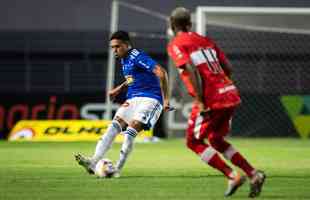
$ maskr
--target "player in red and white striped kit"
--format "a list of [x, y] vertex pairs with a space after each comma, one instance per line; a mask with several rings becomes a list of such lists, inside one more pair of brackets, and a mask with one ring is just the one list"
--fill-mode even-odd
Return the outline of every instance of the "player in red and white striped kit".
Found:
[[[191, 115], [188, 122], [188, 127], [186, 137], [188, 148], [200, 156], [203, 161], [222, 172], [228, 179], [228, 187], [224, 196], [230, 196], [245, 182], [246, 178], [234, 170], [223, 161], [218, 153], [222, 154], [225, 158], [244, 171], [250, 181], [250, 190], [249, 197], [255, 197], [260, 194], [266, 175], [261, 171], [254, 168], [225, 138], [230, 130], [232, 117], [237, 107], [241, 102], [238, 90], [229, 77], [231, 74], [231, 67], [224, 53], [217, 47], [216, 43], [209, 38], [190, 31], [191, 25], [190, 12], [186, 9], [181, 7], [174, 9], [170, 17], [170, 24], [175, 36], [169, 44], [167, 48], [168, 53], [174, 62], [179, 71], [180, 76], [186, 87], [190, 95], [194, 97], [194, 102]], [[204, 142], [207, 137], [209, 143]]]

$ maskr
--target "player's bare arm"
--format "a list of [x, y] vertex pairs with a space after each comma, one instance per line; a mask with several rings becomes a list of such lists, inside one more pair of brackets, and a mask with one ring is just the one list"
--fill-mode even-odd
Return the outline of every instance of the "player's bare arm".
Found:
[[168, 75], [165, 69], [159, 65], [156, 65], [153, 71], [154, 74], [159, 78], [160, 82], [161, 92], [162, 92], [164, 103], [163, 101], [165, 111], [169, 110], [169, 96], [168, 79]]
[[195, 95], [195, 101], [198, 103], [200, 110], [201, 113], [206, 112], [206, 109], [203, 102], [203, 92], [202, 81], [199, 73], [196, 67], [190, 64], [186, 64], [181, 67], [182, 68], [188, 72], [189, 76], [188, 75], [189, 80], [188, 80], [196, 90], [197, 91]]
[[119, 95], [126, 87], [127, 89], [128, 83], [127, 85], [127, 81], [124, 81], [123, 83], [114, 88], [108, 92], [110, 98], [112, 99]]

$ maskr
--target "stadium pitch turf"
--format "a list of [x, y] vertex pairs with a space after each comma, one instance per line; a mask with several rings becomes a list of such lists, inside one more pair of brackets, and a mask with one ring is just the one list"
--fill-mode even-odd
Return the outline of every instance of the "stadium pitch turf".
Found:
[[[7, 200], [100, 200], [120, 200], [124, 199], [129, 200], [159, 200], [163, 199], [188, 200], [195, 200], [200, 199], [207, 200], [224, 199], [223, 194], [226, 187], [226, 182], [222, 175], [201, 162], [198, 157], [185, 148], [184, 141], [180, 139], [173, 139], [151, 144], [137, 144], [120, 178], [116, 179], [99, 179], [89, 175], [75, 163], [72, 155], [76, 152], [91, 153], [95, 146], [95, 142], [59, 143], [16, 143], [0, 142], [0, 200]], [[231, 140], [256, 167], [265, 170], [268, 177], [262, 193], [259, 199], [284, 199], [291, 200], [310, 199], [310, 140], [288, 139], [249, 139], [235, 138]], [[230, 199], [247, 199], [249, 187], [248, 182]], [[120, 144], [115, 144], [107, 157], [115, 161], [118, 156]]]

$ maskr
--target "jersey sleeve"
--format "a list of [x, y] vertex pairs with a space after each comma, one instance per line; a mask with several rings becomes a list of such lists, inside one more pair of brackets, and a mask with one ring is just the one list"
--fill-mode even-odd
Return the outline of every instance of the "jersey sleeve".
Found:
[[190, 57], [188, 53], [186, 52], [185, 48], [172, 42], [168, 47], [167, 50], [169, 55], [173, 61], [175, 63], [176, 67], [180, 67], [185, 64], [190, 62]]
[[149, 56], [144, 53], [140, 53], [135, 59], [135, 63], [137, 67], [144, 69], [150, 72], [152, 72], [155, 67], [158, 63]]

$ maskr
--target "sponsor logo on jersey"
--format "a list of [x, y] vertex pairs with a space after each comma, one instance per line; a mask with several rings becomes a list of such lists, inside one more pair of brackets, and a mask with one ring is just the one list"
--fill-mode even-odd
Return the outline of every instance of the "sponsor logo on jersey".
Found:
[[134, 81], [134, 79], [132, 75], [129, 75], [125, 76], [126, 81], [128, 85], [132, 85]]

